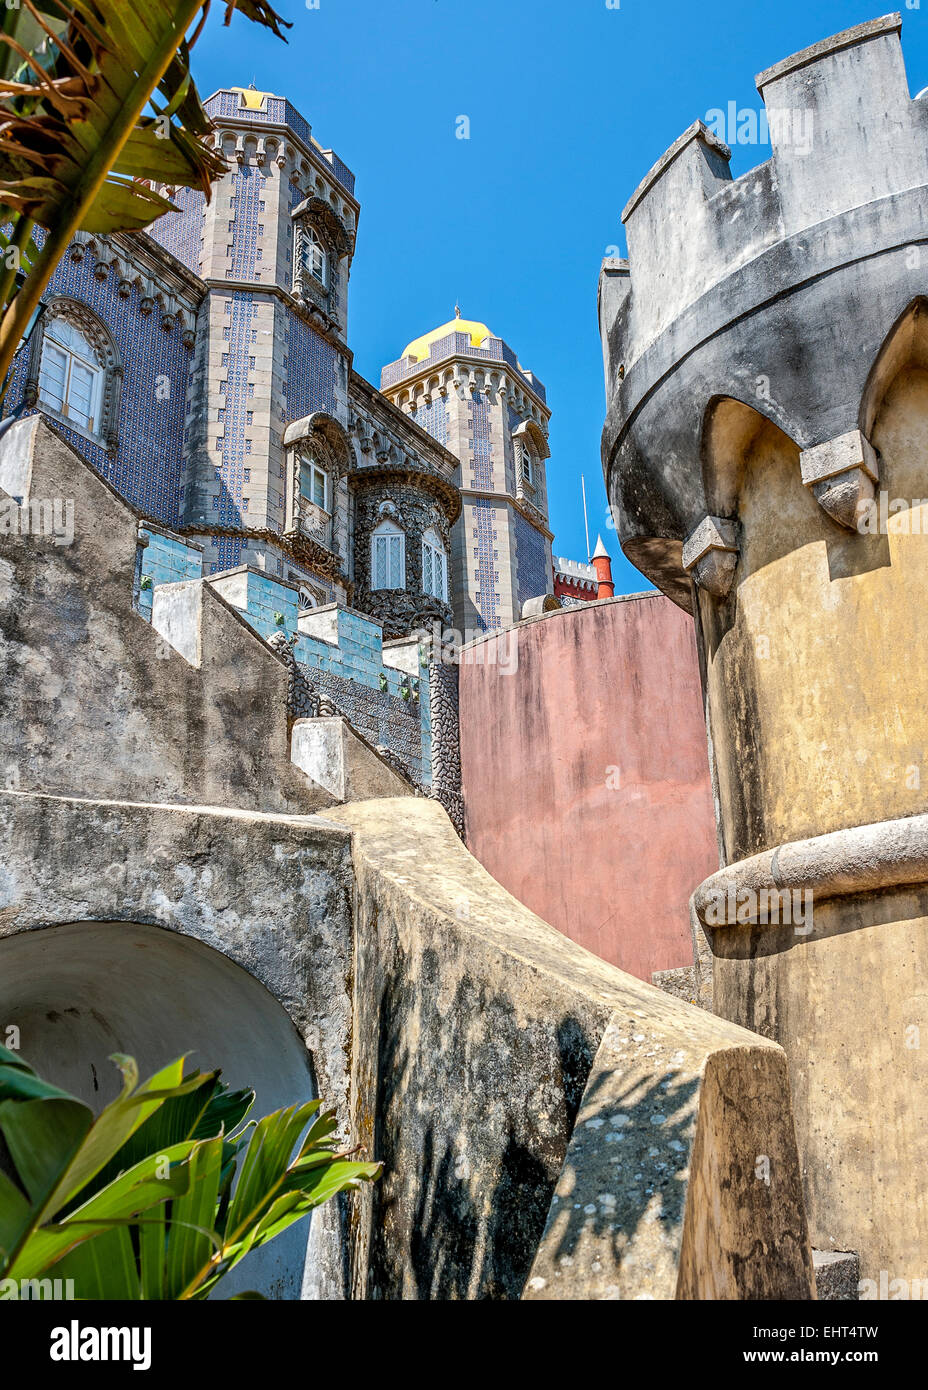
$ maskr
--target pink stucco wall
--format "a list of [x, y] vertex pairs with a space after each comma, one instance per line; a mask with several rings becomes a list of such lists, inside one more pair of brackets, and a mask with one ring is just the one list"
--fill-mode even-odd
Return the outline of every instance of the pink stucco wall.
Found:
[[698, 665], [692, 620], [666, 598], [658, 594], [605, 600], [530, 621], [502, 636], [464, 648], [460, 673], [462, 773], [469, 847], [491, 874], [520, 900], [568, 936], [632, 974], [648, 980], [653, 972], [693, 964], [687, 901], [694, 887], [719, 867]]

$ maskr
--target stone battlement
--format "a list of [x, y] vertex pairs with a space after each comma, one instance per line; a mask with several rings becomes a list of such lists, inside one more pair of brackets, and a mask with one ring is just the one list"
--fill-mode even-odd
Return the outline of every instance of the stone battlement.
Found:
[[[850, 211], [905, 192], [924, 182], [928, 128], [928, 101], [910, 98], [900, 40], [901, 16], [893, 14], [856, 27], [790, 57], [756, 77], [772, 146], [772, 158], [732, 181], [729, 148], [700, 120], [688, 128], [652, 168], [629, 200], [623, 215], [632, 270], [630, 281], [616, 261], [604, 261], [600, 324], [606, 337], [626, 302], [619, 354], [613, 366], [629, 368], [661, 333], [713, 286], [780, 244], [820, 228], [822, 237], [830, 235], [829, 224]], [[865, 242], [855, 249], [865, 255], [871, 249]], [[766, 282], [758, 277], [756, 291], [763, 292]]]
[[[689, 608], [690, 572], [702, 559], [694, 550], [705, 517], [732, 518], [729, 502], [706, 494], [706, 448], [726, 448], [721, 435], [710, 441], [707, 431], [718, 401], [739, 402], [778, 427], [804, 455], [803, 480], [823, 494], [837, 442], [857, 449], [855, 430], [867, 433], [866, 387], [881, 347], [925, 291], [928, 262], [928, 96], [911, 98], [900, 41], [901, 17], [897, 13], [856, 27], [790, 57], [757, 77], [773, 151], [770, 160], [732, 181], [729, 148], [700, 120], [677, 140], [636, 189], [625, 211], [629, 258], [603, 261], [598, 301], [608, 412], [603, 437], [603, 464], [618, 535], [625, 555], [677, 602]], [[733, 569], [734, 543], [717, 537], [710, 545], [718, 586]], [[841, 497], [830, 498], [833, 516], [840, 512]], [[757, 125], [756, 112], [740, 114]]]

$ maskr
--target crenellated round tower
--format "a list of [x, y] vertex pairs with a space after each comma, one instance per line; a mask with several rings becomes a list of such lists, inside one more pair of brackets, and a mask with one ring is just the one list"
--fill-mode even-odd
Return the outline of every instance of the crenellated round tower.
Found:
[[733, 181], [729, 151], [701, 121], [689, 128], [647, 175], [624, 211], [629, 259], [604, 261], [598, 294], [608, 411], [603, 438], [603, 468], [623, 553], [694, 618], [701, 650], [722, 870], [696, 891], [693, 908], [711, 943], [716, 1011], [781, 1042], [789, 1056], [813, 1241], [820, 1249], [860, 1249], [865, 1278], [922, 1279], [928, 1263], [928, 960], [928, 140], [928, 95], [911, 98], [903, 60], [899, 14], [856, 27], [779, 63], [757, 78], [773, 149], [770, 160]]

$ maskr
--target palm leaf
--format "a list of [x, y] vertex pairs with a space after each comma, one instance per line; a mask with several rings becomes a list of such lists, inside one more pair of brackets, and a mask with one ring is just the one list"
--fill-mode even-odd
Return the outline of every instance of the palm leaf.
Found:
[[[38, 0], [23, 0], [15, 9], [6, 9], [0, 27], [0, 213], [47, 227], [50, 234], [24, 287], [11, 298], [13, 276], [0, 272], [0, 307], [11, 300], [0, 324], [0, 382], [4, 382], [17, 345], [32, 312], [57, 263], [77, 229], [98, 233], [140, 229], [174, 206], [141, 180], [199, 188], [209, 197], [211, 183], [226, 167], [221, 155], [204, 142], [210, 125], [190, 77], [188, 31], [207, 6], [201, 0]], [[236, 9], [281, 37], [281, 20], [267, 0], [231, 0], [226, 9], [226, 23]]]

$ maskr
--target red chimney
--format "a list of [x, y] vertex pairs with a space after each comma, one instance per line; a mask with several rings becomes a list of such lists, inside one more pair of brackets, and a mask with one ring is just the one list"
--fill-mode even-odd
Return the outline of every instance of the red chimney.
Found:
[[592, 563], [598, 577], [598, 589], [597, 598], [602, 599], [614, 596], [614, 585], [612, 577], [611, 559], [603, 543], [601, 536], [598, 536], [596, 548], [592, 557]]

